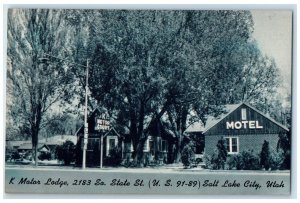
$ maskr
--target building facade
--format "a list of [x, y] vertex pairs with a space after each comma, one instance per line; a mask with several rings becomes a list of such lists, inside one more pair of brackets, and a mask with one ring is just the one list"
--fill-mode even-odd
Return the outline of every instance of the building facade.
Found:
[[[133, 144], [130, 138], [129, 132], [123, 132], [117, 131], [112, 125], [106, 130], [100, 130], [97, 127], [99, 118], [101, 117], [100, 111], [96, 108], [91, 114], [88, 119], [88, 139], [86, 157], [86, 162], [87, 166], [96, 166], [100, 164], [100, 155], [102, 150], [103, 156], [103, 165], [110, 165], [113, 160], [110, 159], [120, 159], [123, 164], [132, 161], [132, 157], [134, 149]], [[161, 132], [163, 130], [159, 129], [158, 132], [151, 132], [147, 138], [144, 143], [143, 150], [143, 156], [142, 160], [146, 165], [166, 163], [168, 158], [168, 141], [165, 133]], [[83, 137], [84, 135], [84, 126], [81, 126], [76, 133], [77, 139], [77, 164], [81, 165], [82, 161]], [[103, 140], [101, 146], [101, 136]]]
[[207, 126], [203, 132], [203, 134], [205, 137], [205, 154], [212, 155], [216, 149], [217, 141], [223, 138], [226, 140], [228, 154], [237, 154], [243, 151], [252, 150], [256, 153], [258, 153], [261, 151], [264, 140], [268, 141], [271, 148], [276, 149], [280, 133], [288, 133], [289, 129], [277, 122], [268, 116], [246, 103], [243, 103], [238, 105], [232, 106], [228, 112], [216, 119], [207, 124]]

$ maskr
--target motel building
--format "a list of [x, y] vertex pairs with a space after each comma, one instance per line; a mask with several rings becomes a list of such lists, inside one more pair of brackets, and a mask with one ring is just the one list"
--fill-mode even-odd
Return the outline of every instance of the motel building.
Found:
[[[205, 127], [201, 122], [196, 122], [190, 125], [185, 132], [187, 136], [194, 134], [204, 140], [205, 146], [196, 146], [196, 158], [202, 158], [204, 154], [212, 156], [217, 148], [216, 146], [219, 140], [223, 138], [226, 140], [228, 154], [237, 154], [243, 151], [252, 150], [256, 153], [260, 153], [264, 140], [268, 141], [270, 148], [276, 149], [280, 133], [288, 133], [289, 129], [246, 103], [234, 105], [225, 105], [224, 113], [217, 117], [208, 117]], [[99, 130], [99, 119], [101, 116], [99, 109], [95, 109], [89, 116], [88, 121], [88, 139], [86, 157], [87, 166], [99, 166], [100, 154], [101, 148], [103, 156], [103, 166], [107, 165], [107, 161], [111, 156], [111, 150], [117, 147], [119, 150], [118, 152], [123, 162], [132, 158], [133, 146], [129, 135], [129, 131], [123, 133], [120, 129], [116, 129], [112, 126], [106, 129]], [[143, 152], [143, 161], [149, 165], [169, 163], [169, 159], [171, 159], [175, 152], [173, 147], [177, 137], [169, 130], [159, 123], [150, 131], [150, 135], [145, 142]], [[82, 151], [83, 147], [84, 125], [77, 132], [77, 148]], [[81, 151], [77, 157], [77, 163], [81, 165], [82, 155]]]
[[215, 119], [212, 117], [208, 118], [207, 123], [205, 127], [199, 123], [195, 123], [187, 129], [188, 134], [198, 132], [200, 136], [204, 136], [205, 144], [204, 153], [208, 155], [212, 156], [217, 148], [216, 146], [219, 140], [223, 138], [226, 140], [228, 154], [237, 154], [243, 151], [252, 150], [256, 153], [260, 153], [264, 140], [268, 141], [270, 148], [276, 149], [280, 133], [288, 133], [288, 128], [269, 117], [245, 102], [237, 105], [225, 105], [226, 112]]
[[[130, 138], [128, 130], [118, 129], [111, 125], [104, 129], [99, 129], [99, 123], [103, 122], [102, 115], [97, 107], [89, 116], [87, 121], [88, 123], [88, 138], [86, 154], [86, 165], [89, 167], [95, 167], [99, 166], [101, 153], [100, 151], [102, 150], [103, 162], [103, 166], [107, 166], [110, 164], [112, 156], [112, 149], [118, 149], [117, 153], [122, 160], [123, 165], [127, 161], [132, 161], [133, 145]], [[174, 142], [175, 135], [160, 126], [158, 123], [157, 126], [153, 126], [150, 130], [150, 134], [144, 144], [143, 151], [143, 161], [149, 165], [153, 164], [160, 165], [166, 163], [171, 152], [168, 148], [169, 147], [168, 143]], [[78, 165], [82, 165], [82, 157], [84, 130], [84, 126], [81, 126], [77, 131], [75, 135], [77, 136], [77, 147], [76, 147], [79, 152], [76, 157], [76, 161]]]

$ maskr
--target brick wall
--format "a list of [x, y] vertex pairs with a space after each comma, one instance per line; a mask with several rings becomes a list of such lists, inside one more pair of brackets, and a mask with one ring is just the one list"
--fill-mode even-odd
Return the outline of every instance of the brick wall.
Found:
[[[270, 149], [272, 149], [276, 150], [278, 139], [278, 134], [246, 134], [244, 135], [234, 135], [234, 137], [238, 137], [239, 139], [239, 152], [241, 152], [249, 149], [253, 149], [255, 153], [260, 153], [264, 140], [268, 141], [269, 143]], [[216, 146], [218, 141], [219, 140], [220, 140], [222, 136], [218, 135], [209, 135], [205, 136], [205, 154], [207, 154], [211, 156], [217, 148]]]

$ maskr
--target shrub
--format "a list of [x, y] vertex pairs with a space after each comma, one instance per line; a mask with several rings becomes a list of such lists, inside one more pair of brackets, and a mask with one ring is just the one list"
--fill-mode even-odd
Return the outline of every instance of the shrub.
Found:
[[290, 143], [291, 135], [291, 130], [290, 128], [289, 132], [285, 133], [282, 132], [278, 134], [279, 137], [277, 145], [277, 151], [282, 150], [282, 151], [284, 158], [283, 162], [280, 167], [280, 169], [290, 169], [290, 155], [291, 149], [290, 151], [291, 145], [291, 141]]
[[224, 164], [223, 160], [219, 159], [218, 152], [217, 150], [212, 156], [210, 162], [210, 169], [216, 170], [221, 169], [223, 168], [224, 170]]
[[184, 146], [184, 147], [181, 153], [181, 159], [184, 166], [186, 168], [190, 167], [191, 165], [194, 161], [194, 156], [195, 156], [193, 144], [192, 142], [191, 142]]
[[257, 170], [261, 168], [260, 165], [258, 154], [257, 156], [253, 151], [254, 150], [247, 150], [249, 151], [244, 151], [241, 153], [237, 155], [237, 164], [236, 169], [241, 170]]
[[270, 153], [270, 158], [269, 162], [270, 164], [270, 168], [273, 170], [279, 170], [281, 167], [285, 159], [285, 158], [284, 154], [282, 150], [277, 151], [279, 152], [273, 151]]
[[211, 157], [209, 155], [205, 154], [204, 154], [203, 158], [204, 164], [204, 168], [207, 169], [211, 169], [212, 168], [211, 163]]
[[49, 152], [41, 152], [38, 157], [38, 159], [43, 160], [41, 161], [46, 160], [51, 160], [51, 153]]
[[269, 141], [268, 143], [265, 139], [264, 142], [262, 146], [262, 149], [260, 155], [260, 165], [267, 170], [270, 168], [270, 156]]
[[213, 155], [212, 156], [210, 161], [211, 165], [211, 169], [215, 169], [213, 170], [220, 169], [225, 169], [225, 165], [227, 157], [227, 151], [225, 142], [225, 138], [224, 140], [223, 138], [219, 140], [217, 144], [217, 149]]
[[283, 153], [284, 159], [282, 164], [281, 165], [280, 169], [285, 170], [289, 170], [291, 166], [291, 152], [292, 151], [288, 150]]
[[256, 170], [260, 169], [260, 164], [258, 155], [257, 155], [252, 151], [254, 150], [247, 150], [249, 151], [244, 151], [236, 155], [230, 155], [228, 158], [226, 162], [227, 169], [232, 170], [232, 169], [243, 170]]
[[27, 151], [24, 156], [24, 158], [28, 160], [32, 160], [32, 152], [31, 151]]
[[227, 169], [231, 170], [236, 169], [237, 169], [237, 168], [239, 161], [239, 157], [236, 155], [232, 155], [228, 156], [226, 163], [227, 167]]
[[75, 145], [70, 141], [68, 140], [64, 142], [62, 146], [57, 146], [56, 150], [57, 158], [58, 160], [63, 161], [65, 165], [70, 165], [70, 163], [74, 161], [75, 157]]
[[108, 166], [117, 166], [121, 165], [122, 159], [122, 152], [121, 150], [118, 146], [114, 148], [109, 151], [109, 156], [104, 159], [104, 164]]
[[16, 159], [20, 159], [21, 157], [18, 151], [13, 151], [11, 155], [11, 159], [16, 160]]

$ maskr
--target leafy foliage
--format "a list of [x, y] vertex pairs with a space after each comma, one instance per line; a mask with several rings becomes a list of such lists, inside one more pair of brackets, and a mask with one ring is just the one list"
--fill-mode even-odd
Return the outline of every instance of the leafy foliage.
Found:
[[64, 47], [68, 44], [68, 40], [61, 41], [69, 30], [64, 28], [64, 24], [61, 16], [63, 11], [55, 10], [33, 9], [10, 9], [8, 13], [8, 47], [7, 52], [9, 61], [7, 70], [8, 84], [8, 95], [9, 100], [8, 105], [10, 119], [12, 119], [16, 125], [15, 127], [20, 129], [20, 132], [25, 131], [32, 139], [33, 153], [37, 165], [37, 147], [39, 132], [42, 126], [46, 114], [50, 112], [54, 104], [71, 98], [73, 95], [68, 93], [72, 89], [70, 85], [73, 80], [73, 76], [70, 72], [68, 67], [64, 65], [61, 61], [50, 62], [49, 55], [44, 54], [51, 54], [58, 56], [63, 55]]
[[75, 146], [72, 141], [67, 140], [67, 141], [64, 142], [62, 146], [57, 146], [56, 151], [57, 159], [64, 162], [65, 165], [71, 165], [69, 164], [75, 160]]
[[259, 157], [252, 151], [254, 150], [250, 150], [246, 151], [243, 151], [240, 153], [236, 155], [230, 155], [227, 160], [226, 164], [228, 169], [231, 170], [231, 169], [242, 170], [256, 170], [261, 169]]
[[194, 157], [195, 153], [194, 150], [194, 146], [193, 142], [189, 142], [189, 143], [185, 145], [181, 153], [181, 159], [184, 166], [186, 168], [190, 167], [191, 165], [194, 161]]
[[38, 155], [38, 159], [43, 161], [44, 160], [51, 160], [51, 153], [49, 152], [42, 152]]
[[279, 133], [279, 139], [277, 145], [277, 151], [282, 151], [284, 158], [283, 162], [281, 166], [281, 169], [290, 169], [291, 161], [291, 128], [288, 133]]
[[11, 155], [11, 159], [15, 160], [16, 159], [20, 159], [21, 157], [18, 151], [16, 150], [17, 151], [13, 151]]
[[249, 151], [244, 151], [237, 156], [237, 167], [235, 167], [239, 170], [257, 170], [261, 168], [259, 160], [259, 157], [255, 154], [253, 150], [247, 150]]
[[286, 156], [285, 158], [284, 154], [282, 150], [277, 151], [273, 150], [272, 152], [271, 150], [270, 157], [270, 167], [272, 170], [287, 169], [285, 168], [284, 168], [283, 164], [285, 160]]
[[213, 155], [212, 156], [210, 162], [212, 169], [225, 169], [225, 165], [227, 157], [227, 155], [226, 142], [224, 138], [223, 138], [219, 140], [217, 144], [217, 149]]
[[104, 159], [104, 164], [108, 166], [120, 166], [122, 161], [122, 155], [121, 148], [117, 146], [115, 148], [111, 149], [110, 148], [109, 156]]
[[267, 170], [270, 168], [270, 155], [269, 142], [265, 140], [264, 141], [264, 142], [262, 146], [262, 149], [260, 153], [260, 165]]
[[[190, 118], [189, 113], [191, 109], [195, 110], [199, 119], [205, 121], [206, 115], [220, 109], [216, 105], [228, 103], [228, 99], [221, 99], [229, 93], [221, 91], [229, 89], [223, 86], [238, 83], [232, 78], [241, 78], [244, 73], [243, 68], [245, 63], [251, 63], [245, 57], [250, 58], [260, 54], [256, 45], [249, 41], [253, 28], [252, 18], [249, 12], [220, 11], [101, 11], [102, 20], [95, 22], [100, 27], [90, 26], [90, 30], [95, 35], [88, 37], [92, 57], [91, 64], [95, 64], [90, 71], [91, 78], [89, 82], [92, 96], [100, 103], [123, 118], [123, 123], [128, 126], [134, 147], [135, 153], [142, 153], [142, 145], [149, 132], [150, 123], [157, 122], [166, 113], [170, 129], [174, 132], [178, 140], [175, 142], [178, 155], [180, 155], [180, 149], [183, 133], [186, 128], [186, 124]], [[230, 102], [238, 102], [233, 97]], [[240, 75], [232, 77], [232, 73]], [[243, 99], [240, 93], [239, 101]], [[90, 16], [86, 12], [85, 16]], [[177, 156], [177, 161], [181, 158]]]
[[[273, 59], [263, 56], [252, 36], [253, 30], [253, 20], [250, 11], [195, 11], [172, 10], [165, 11], [149, 10], [73, 10], [13, 9], [8, 12], [8, 57], [10, 61], [8, 72], [10, 80], [8, 87], [12, 102], [8, 104], [11, 118], [7, 120], [8, 126], [18, 122], [16, 129], [11, 128], [7, 133], [11, 136], [22, 133], [26, 137], [31, 137], [35, 148], [41, 128], [51, 131], [65, 132], [68, 125], [67, 119], [60, 119], [67, 125], [61, 126], [56, 122], [50, 122], [55, 116], [53, 105], [70, 101], [73, 96], [77, 102], [70, 104], [79, 107], [83, 104], [85, 80], [83, 68], [89, 60], [89, 87], [90, 93], [88, 104], [90, 109], [100, 106], [110, 114], [111, 122], [116, 128], [129, 130], [134, 149], [134, 159], [143, 158], [143, 145], [152, 128], [156, 128], [162, 120], [166, 124], [161, 126], [173, 132], [176, 140], [172, 143], [175, 148], [175, 156], [172, 161], [178, 162], [181, 158], [183, 138], [188, 125], [198, 120], [205, 124], [208, 116], [221, 114], [223, 105], [247, 101], [264, 112], [270, 111], [278, 82], [278, 70]], [[46, 53], [59, 57], [50, 60], [37, 60]], [[224, 161], [225, 153], [215, 157]], [[65, 104], [62, 109], [68, 109]], [[18, 103], [17, 107], [11, 106]]]

